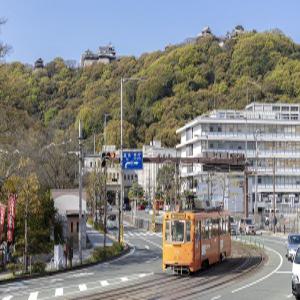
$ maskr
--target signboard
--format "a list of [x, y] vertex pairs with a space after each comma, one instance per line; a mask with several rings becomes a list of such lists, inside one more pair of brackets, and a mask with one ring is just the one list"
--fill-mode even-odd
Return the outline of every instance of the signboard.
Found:
[[0, 204], [0, 243], [2, 240], [2, 234], [4, 226], [5, 216], [6, 206], [2, 204]]
[[15, 221], [16, 200], [16, 195], [10, 195], [8, 200], [8, 204], [7, 229], [7, 242], [13, 242], [14, 235]]
[[122, 156], [122, 169], [125, 170], [142, 170], [143, 168], [143, 152], [141, 151], [123, 151]]

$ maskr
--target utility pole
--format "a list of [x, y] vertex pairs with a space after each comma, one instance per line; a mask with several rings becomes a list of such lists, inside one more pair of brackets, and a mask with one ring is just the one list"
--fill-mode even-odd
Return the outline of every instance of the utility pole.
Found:
[[124, 197], [124, 193], [123, 170], [122, 166], [123, 168], [123, 84], [124, 80], [122, 76], [121, 81], [121, 88], [120, 95], [121, 101], [120, 106], [121, 104], [120, 113], [120, 127], [121, 125], [120, 132], [120, 140], [121, 138], [120, 145], [120, 180], [121, 178], [120, 185], [120, 200], [121, 208], [120, 206], [121, 212], [121, 220], [119, 229], [120, 233], [120, 241], [122, 244], [124, 240], [123, 231], [123, 220], [124, 216], [123, 213]]
[[254, 211], [254, 219], [255, 219], [257, 212], [258, 193], [258, 138], [257, 140], [258, 136], [259, 130], [256, 130], [255, 135], [256, 150], [256, 154], [255, 175], [255, 194]]
[[79, 144], [79, 226], [78, 239], [79, 255], [79, 259], [81, 265], [82, 263], [82, 174], [83, 154], [83, 140], [82, 127], [81, 120], [79, 120], [79, 134], [78, 138]]
[[248, 218], [249, 214], [248, 203], [248, 170], [247, 165], [245, 165], [244, 176], [244, 208], [245, 218]]
[[274, 234], [276, 231], [275, 218], [276, 220], [276, 211], [275, 213], [276, 208], [275, 191], [275, 166], [276, 160], [274, 155], [273, 160], [273, 223], [274, 227], [273, 230]]
[[104, 249], [106, 246], [106, 239], [107, 223], [107, 187], [106, 189], [107, 181], [107, 163], [105, 163], [104, 172], [104, 178], [105, 182], [104, 187], [104, 245], [103, 243]]

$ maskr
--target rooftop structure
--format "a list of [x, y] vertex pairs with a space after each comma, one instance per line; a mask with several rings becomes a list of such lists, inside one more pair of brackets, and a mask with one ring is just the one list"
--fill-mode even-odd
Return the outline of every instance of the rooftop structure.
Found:
[[42, 59], [43, 58], [39, 58], [35, 61], [34, 65], [34, 69], [40, 69], [44, 68], [44, 63]]
[[84, 67], [89, 66], [95, 63], [102, 63], [107, 64], [116, 59], [116, 52], [114, 47], [111, 44], [107, 46], [101, 46], [99, 47], [97, 52], [95, 53], [90, 50], [86, 50], [83, 54], [81, 58], [81, 66]]

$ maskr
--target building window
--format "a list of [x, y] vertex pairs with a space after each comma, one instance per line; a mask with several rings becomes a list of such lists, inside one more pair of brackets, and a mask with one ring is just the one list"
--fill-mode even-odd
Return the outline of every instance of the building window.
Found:
[[218, 132], [222, 132], [222, 127], [220, 126], [218, 126]]
[[214, 130], [213, 126], [210, 126], [209, 129], [210, 132], [213, 132]]
[[131, 175], [131, 181], [133, 181], [133, 175]]
[[138, 176], [139, 175], [135, 174], [135, 180], [138, 180]]
[[188, 166], [187, 164], [187, 173], [192, 173], [193, 171], [193, 164], [189, 164]]
[[73, 233], [73, 222], [71, 222], [71, 233]]
[[193, 144], [189, 145], [186, 147], [186, 155], [189, 156], [193, 156]]
[[289, 107], [287, 106], [283, 106], [282, 109], [282, 111], [289, 111]]
[[294, 106], [292, 108], [291, 106], [291, 111], [298, 111], [298, 107]]
[[280, 111], [280, 107], [278, 106], [273, 106], [272, 110], [275, 111]]
[[193, 138], [193, 128], [190, 128], [186, 130], [186, 139], [187, 141]]
[[257, 179], [258, 183], [258, 184], [262, 184], [262, 179], [259, 175]]
[[93, 166], [91, 161], [90, 163], [90, 167], [92, 167]]
[[77, 234], [79, 231], [79, 222], [77, 222]]

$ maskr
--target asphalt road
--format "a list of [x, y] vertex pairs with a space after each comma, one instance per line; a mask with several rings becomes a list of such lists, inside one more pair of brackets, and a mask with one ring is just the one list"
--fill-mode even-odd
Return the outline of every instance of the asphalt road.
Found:
[[132, 246], [130, 253], [114, 261], [72, 272], [64, 273], [49, 277], [29, 280], [0, 286], [0, 299], [6, 300], [23, 299], [33, 300], [38, 299], [134, 299], [207, 299], [211, 300], [224, 299], [287, 299], [292, 298], [291, 291], [291, 263], [284, 258], [285, 251], [284, 240], [277, 237], [257, 237], [264, 240], [269, 258], [265, 264], [256, 272], [247, 273], [241, 278], [242, 271], [258, 263], [254, 258], [242, 258], [229, 261], [213, 267], [207, 271], [188, 277], [175, 276], [161, 271], [161, 234], [141, 231], [126, 226], [125, 231], [125, 238]]

